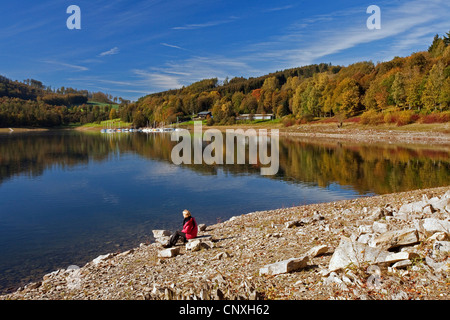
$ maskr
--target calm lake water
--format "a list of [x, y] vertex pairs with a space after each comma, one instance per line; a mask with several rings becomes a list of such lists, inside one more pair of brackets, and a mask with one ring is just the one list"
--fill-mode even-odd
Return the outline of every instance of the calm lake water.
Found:
[[151, 229], [180, 229], [182, 209], [189, 208], [199, 223], [211, 224], [248, 212], [359, 197], [363, 196], [447, 185], [450, 180], [450, 148], [443, 146], [416, 146], [385, 144], [363, 144], [344, 142], [313, 142], [292, 138], [280, 137], [280, 168], [277, 176], [261, 176], [258, 165], [174, 165], [170, 158], [172, 147], [176, 144], [170, 140], [170, 134], [155, 134], [133, 133], [111, 134], [84, 133], [73, 131], [50, 131], [44, 132], [0, 134], [0, 292], [4, 293], [23, 284], [40, 279], [46, 273], [73, 265], [81, 266], [101, 254], [126, 250], [152, 240]]

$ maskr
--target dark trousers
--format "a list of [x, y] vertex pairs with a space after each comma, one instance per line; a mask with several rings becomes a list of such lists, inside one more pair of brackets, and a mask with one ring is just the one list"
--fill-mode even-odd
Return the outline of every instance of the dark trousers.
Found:
[[170, 238], [169, 243], [170, 246], [175, 246], [178, 240], [181, 238], [183, 242], [187, 242], [186, 235], [186, 234], [180, 231], [177, 231], [173, 233]]

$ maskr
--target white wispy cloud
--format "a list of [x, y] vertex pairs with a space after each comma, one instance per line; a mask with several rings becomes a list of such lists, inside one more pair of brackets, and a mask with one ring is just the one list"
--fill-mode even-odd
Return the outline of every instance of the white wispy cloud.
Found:
[[49, 60], [44, 60], [43, 62], [50, 64], [56, 65], [67, 68], [73, 69], [77, 71], [85, 71], [89, 70], [89, 68], [82, 66], [71, 64], [61, 62], [57, 61]]
[[179, 46], [174, 45], [166, 43], [159, 43], [162, 45], [168, 47], [177, 49], [181, 50], [188, 51], [188, 50]]
[[274, 12], [278, 11], [287, 10], [292, 8], [296, 6], [294, 5], [288, 5], [284, 6], [271, 8], [264, 10], [264, 12]]
[[240, 76], [244, 74], [259, 74], [262, 72], [252, 67], [246, 62], [242, 61], [238, 58], [235, 59], [218, 55], [211, 55], [209, 56], [194, 56], [183, 60], [166, 62], [163, 66], [149, 68], [148, 70], [137, 69], [133, 70], [134, 74], [145, 80], [149, 87], [155, 87], [163, 90], [180, 88], [191, 84], [197, 81], [208, 78], [214, 78], [223, 79], [226, 77]]
[[233, 16], [228, 19], [211, 21], [203, 23], [191, 24], [186, 24], [182, 26], [173, 27], [172, 29], [175, 30], [188, 30], [197, 29], [216, 26], [233, 22], [239, 18]]
[[165, 90], [172, 89], [176, 89], [182, 87], [182, 85], [179, 81], [179, 76], [167, 74], [168, 73], [158, 73], [150, 71], [138, 69], [134, 69], [133, 72], [136, 76], [140, 77], [145, 84], [150, 88], [159, 88]]
[[115, 47], [107, 51], [100, 53], [99, 56], [101, 57], [109, 55], [112, 55], [119, 54], [120, 51], [118, 47]]
[[[295, 22], [290, 25], [281, 33], [264, 42], [254, 43], [245, 48], [246, 54], [241, 57], [241, 61], [268, 62], [267, 67], [272, 68], [286, 68], [322, 62], [323, 58], [366, 44], [372, 43], [377, 44], [379, 40], [386, 40], [391, 39], [393, 45], [385, 45], [386, 49], [374, 49], [371, 55], [377, 58], [390, 59], [397, 55], [410, 54], [411, 45], [418, 45], [430, 35], [434, 35], [443, 24], [448, 23], [448, 13], [450, 9], [450, 2], [439, 0], [430, 0], [425, 3], [418, 1], [411, 1], [406, 4], [394, 7], [387, 4], [380, 4], [381, 12], [381, 30], [369, 30], [366, 26], [366, 19], [370, 16], [365, 12], [365, 8], [351, 8], [337, 12], [310, 17]], [[352, 56], [348, 60], [357, 61], [362, 57]]]

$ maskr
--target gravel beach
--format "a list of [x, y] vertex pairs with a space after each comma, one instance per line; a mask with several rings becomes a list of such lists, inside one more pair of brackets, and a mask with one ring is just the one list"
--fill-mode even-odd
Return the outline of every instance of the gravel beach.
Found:
[[240, 299], [285, 299], [289, 300], [362, 299], [381, 299], [396, 300], [419, 299], [448, 300], [450, 296], [449, 226], [450, 222], [450, 186], [369, 197], [242, 214], [220, 223], [204, 226], [199, 220], [199, 238], [167, 250], [161, 246], [167, 239], [168, 232], [155, 231], [155, 241], [122, 253], [105, 253], [80, 268], [76, 266], [55, 271], [44, 276], [41, 281], [29, 284], [13, 293], [1, 296], [0, 299], [54, 300], [69, 299], [92, 300], [155, 299], [195, 299], [199, 300]]

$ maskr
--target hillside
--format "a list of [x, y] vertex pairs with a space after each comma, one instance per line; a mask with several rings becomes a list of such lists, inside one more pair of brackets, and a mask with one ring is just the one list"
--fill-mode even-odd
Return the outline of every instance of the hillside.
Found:
[[218, 78], [205, 79], [182, 88], [148, 95], [121, 109], [122, 121], [133, 122], [137, 126], [145, 126], [147, 122], [174, 122], [178, 119], [187, 119], [201, 111], [211, 110], [213, 117], [207, 124], [235, 124], [237, 115], [262, 113], [273, 114], [278, 118], [286, 118], [299, 122], [307, 122], [318, 118], [335, 117], [341, 120], [368, 112], [362, 120], [370, 124], [387, 123], [395, 123], [401, 125], [421, 120], [422, 116], [434, 113], [445, 114], [432, 118], [431, 122], [446, 122], [450, 120], [448, 111], [450, 104], [450, 48], [449, 33], [441, 38], [437, 35], [427, 51], [414, 53], [406, 57], [396, 57], [390, 61], [374, 63], [370, 61], [357, 62], [348, 66], [333, 66], [329, 64], [310, 65], [276, 72], [255, 78], [236, 77], [219, 84]]
[[[110, 116], [116, 117], [116, 113], [117, 105], [111, 101], [112, 96], [106, 94], [101, 92], [89, 92], [86, 90], [80, 90], [62, 87], [57, 89], [53, 89], [44, 85], [40, 81], [32, 79], [27, 79], [22, 82], [14, 81], [0, 75], [0, 127], [52, 127], [72, 124], [77, 123], [99, 122], [110, 118]], [[117, 96], [113, 99], [117, 102]], [[124, 101], [120, 97], [119, 101]]]

